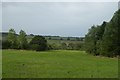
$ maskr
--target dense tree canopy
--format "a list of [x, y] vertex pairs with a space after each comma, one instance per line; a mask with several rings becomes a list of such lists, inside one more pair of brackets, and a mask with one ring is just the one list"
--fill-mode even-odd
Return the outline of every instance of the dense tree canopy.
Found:
[[94, 26], [90, 28], [92, 29], [89, 29], [89, 31], [85, 37], [85, 48], [87, 52], [95, 55], [101, 55], [111, 57], [115, 56], [120, 55], [119, 53], [120, 51], [120, 34], [119, 36], [120, 32], [120, 10], [118, 10], [114, 15], [110, 22], [106, 23], [107, 22], [103, 22], [103, 24], [99, 26]]
[[106, 25], [105, 30], [103, 35], [103, 39], [101, 45], [102, 43], [101, 50], [101, 54], [109, 56], [114, 56], [112, 55], [116, 56], [114, 55], [119, 55], [120, 49], [120, 10], [118, 10], [114, 15], [110, 22]]
[[36, 36], [30, 41], [30, 42], [31, 49], [38, 51], [42, 51], [47, 50], [47, 43], [46, 39], [42, 36], [38, 36], [40, 35]]
[[7, 40], [2, 40], [2, 49], [6, 49], [10, 48], [11, 45], [9, 41]]

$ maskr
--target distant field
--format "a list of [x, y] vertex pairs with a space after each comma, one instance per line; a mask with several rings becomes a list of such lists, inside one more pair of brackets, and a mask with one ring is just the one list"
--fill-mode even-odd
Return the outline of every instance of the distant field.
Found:
[[60, 44], [64, 42], [65, 43], [84, 43], [81, 41], [75, 41], [63, 40], [47, 40], [49, 44], [57, 43]]
[[69, 44], [70, 43], [77, 44], [81, 44], [82, 46], [83, 41], [75, 41], [63, 40], [47, 40], [47, 43], [53, 45], [53, 44], [60, 45], [63, 43]]
[[[68, 43], [79, 43], [77, 44], [82, 43], [84, 42], [82, 41], [76, 41], [64, 40], [47, 40], [47, 43], [50, 44], [54, 44], [55, 42], [55, 44]], [[29, 39], [28, 37], [27, 41], [28, 40], [29, 43], [32, 39]]]
[[116, 58], [112, 58], [98, 57], [86, 54], [84, 51], [69, 51], [65, 50], [51, 51], [39, 52], [33, 51], [15, 50], [4, 50], [2, 51], [3, 61], [2, 67], [3, 69], [3, 73], [2, 71], [3, 78], [92, 78], [117, 78], [118, 76], [118, 59]]
[[[54, 38], [50, 40], [47, 38], [46, 37], [47, 43], [53, 45], [51, 44], [61, 45], [61, 43], [67, 43], [65, 44], [69, 43], [78, 44], [83, 43], [83, 41], [77, 41], [73, 39], [74, 40], [66, 40], [66, 38], [64, 39], [63, 37], [63, 40], [61, 40], [58, 38], [59, 39], [54, 39]], [[27, 36], [28, 43], [29, 42], [31, 41], [33, 37]]]

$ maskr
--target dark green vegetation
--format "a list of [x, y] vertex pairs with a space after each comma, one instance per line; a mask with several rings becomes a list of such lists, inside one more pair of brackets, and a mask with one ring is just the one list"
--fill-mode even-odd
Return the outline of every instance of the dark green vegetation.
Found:
[[38, 51], [42, 51], [47, 50], [47, 43], [46, 39], [42, 36], [36, 36], [30, 41], [29, 46], [30, 44], [30, 49]]
[[85, 50], [89, 53], [95, 55], [101, 55], [105, 56], [112, 57], [120, 55], [120, 10], [118, 10], [114, 15], [112, 19], [111, 18], [110, 22], [103, 22], [103, 24], [101, 25], [96, 26], [92, 26], [88, 33], [85, 37]]
[[[47, 42], [47, 47], [43, 50], [83, 50], [83, 45], [84, 37], [67, 37], [53, 36], [41, 36], [41, 37], [44, 41], [42, 43], [46, 42], [45, 45]], [[20, 44], [17, 45], [19, 45], [18, 48], [15, 49], [31, 49], [31, 48], [32, 46], [35, 47], [35, 44], [34, 46], [32, 45], [30, 43], [35, 36], [36, 36], [38, 35], [29, 34], [31, 35], [26, 35], [26, 33], [22, 30], [23, 33], [19, 33], [19, 34], [20, 35], [16, 34], [17, 42], [20, 43], [22, 42], [21, 47], [23, 48], [20, 48]], [[3, 45], [3, 49], [5, 49], [9, 48], [9, 44], [10, 45], [8, 41], [7, 42], [7, 37], [9, 33], [2, 33], [2, 39]], [[26, 40], [27, 38], [27, 42]], [[30, 45], [31, 47], [29, 47]], [[43, 39], [44, 38], [46, 39]]]
[[[9, 46], [7, 46], [11, 49], [15, 49], [19, 47], [18, 46], [19, 41], [18, 43], [16, 33], [14, 29], [10, 29], [9, 32], [8, 37], [7, 35], [7, 40], [4, 42], [9, 43]], [[3, 49], [4, 47], [6, 45], [3, 45]]]
[[115, 58], [99, 57], [90, 55], [85, 53], [84, 51], [66, 50], [49, 51], [39, 52], [34, 51], [16, 50], [3, 50], [2, 54], [3, 58], [3, 62], [2, 66], [3, 70], [2, 72], [3, 78], [117, 78], [118, 76], [118, 60], [119, 59]]
[[28, 45], [28, 43], [26, 38], [26, 34], [22, 29], [19, 34], [18, 39], [19, 44], [17, 45], [19, 45], [18, 48], [21, 49], [27, 49]]
[[42, 36], [37, 35], [33, 37], [31, 41], [28, 43], [26, 36], [27, 36], [25, 32], [22, 30], [19, 32], [19, 35], [16, 35], [16, 33], [14, 29], [10, 29], [8, 34], [4, 40], [2, 40], [2, 49], [20, 49], [24, 50], [22, 49], [26, 50], [30, 50], [28, 49], [32, 50], [41, 51], [47, 50], [47, 43], [46, 39]]

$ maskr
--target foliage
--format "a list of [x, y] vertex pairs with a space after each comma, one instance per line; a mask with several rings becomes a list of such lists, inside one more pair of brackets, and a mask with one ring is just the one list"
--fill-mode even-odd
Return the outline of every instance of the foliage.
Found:
[[19, 48], [22, 49], [27, 49], [28, 47], [28, 43], [26, 38], [26, 34], [22, 29], [19, 33], [18, 42], [19, 40]]
[[30, 44], [30, 49], [32, 49], [38, 51], [42, 51], [47, 50], [47, 43], [46, 39], [42, 36], [38, 36], [40, 35], [36, 36], [31, 40], [29, 46]]
[[97, 27], [93, 26], [91, 27], [93, 28], [89, 29], [89, 31], [85, 38], [85, 50], [89, 53], [95, 55], [97, 55], [97, 45], [96, 47], [97, 43], [98, 39], [99, 41], [99, 37], [97, 33], [98, 33], [98, 31]]
[[67, 39], [68, 40], [70, 40], [69, 36]]
[[102, 43], [101, 50], [101, 54], [106, 55], [104, 56], [108, 55], [109, 57], [113, 56], [120, 55], [119, 53], [120, 51], [120, 10], [118, 10], [114, 15], [110, 22], [106, 25], [104, 34], [103, 35], [103, 39], [101, 45]]
[[10, 44], [10, 48], [13, 49], [19, 48], [18, 47], [18, 43], [16, 33], [14, 29], [10, 29], [8, 34], [7, 39]]
[[110, 22], [106, 23], [107, 22], [103, 22], [103, 24], [99, 26], [93, 26], [89, 31], [85, 37], [85, 46], [86, 52], [90, 53], [94, 55], [101, 55], [111, 57], [115, 56], [120, 55], [119, 53], [120, 51], [120, 35], [119, 37], [120, 31], [120, 25], [119, 27], [120, 23], [120, 10], [118, 10], [114, 15]]
[[2, 40], [2, 49], [9, 49], [11, 45], [9, 41], [7, 40]]

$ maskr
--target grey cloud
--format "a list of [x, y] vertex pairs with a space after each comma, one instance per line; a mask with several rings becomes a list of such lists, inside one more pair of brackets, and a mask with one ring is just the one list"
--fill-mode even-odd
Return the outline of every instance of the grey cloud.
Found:
[[24, 29], [28, 34], [32, 33], [37, 34], [48, 35], [52, 35], [71, 36], [84, 36], [87, 32], [89, 28], [93, 25], [102, 24], [103, 21], [109, 21], [117, 9], [117, 3], [115, 2], [105, 2], [101, 3], [91, 2], [81, 2], [77, 3], [73, 2], [65, 2], [67, 3], [59, 2], [46, 2], [48, 3], [41, 2], [35, 3], [25, 2], [20, 2], [18, 3], [4, 3], [3, 5], [7, 6], [5, 7], [3, 7], [3, 31], [8, 31], [10, 27], [11, 28], [14, 28], [17, 32], [18, 33], [20, 29]]
[[118, 2], [120, 0], [1, 0], [4, 2]]

